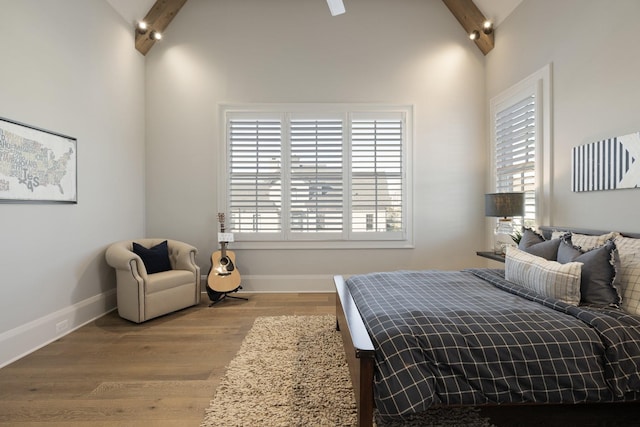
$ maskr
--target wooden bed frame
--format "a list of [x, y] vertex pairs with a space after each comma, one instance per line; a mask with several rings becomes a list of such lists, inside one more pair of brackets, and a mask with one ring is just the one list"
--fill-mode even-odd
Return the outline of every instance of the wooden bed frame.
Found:
[[[338, 275], [333, 277], [336, 290], [336, 327], [341, 333], [355, 395], [357, 410], [357, 426], [362, 427], [371, 427], [373, 423], [374, 395], [374, 380], [375, 358], [374, 347], [360, 314], [342, 276]], [[556, 230], [569, 231], [582, 234], [595, 235], [608, 233], [609, 231], [594, 230], [566, 227], [555, 227], [545, 226], [537, 228], [546, 238], [550, 238], [551, 233]], [[629, 233], [623, 232], [622, 235], [634, 238], [640, 238], [640, 233]]]
[[357, 426], [362, 427], [371, 427], [373, 423], [373, 410], [374, 406], [373, 383], [375, 360], [374, 347], [358, 310], [342, 276], [334, 276], [334, 281], [336, 288], [336, 327], [341, 333], [355, 395], [357, 410]]

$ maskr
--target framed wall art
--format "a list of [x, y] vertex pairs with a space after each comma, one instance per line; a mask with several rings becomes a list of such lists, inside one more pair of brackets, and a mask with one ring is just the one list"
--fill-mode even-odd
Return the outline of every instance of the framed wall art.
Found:
[[572, 151], [572, 191], [576, 192], [636, 188], [640, 186], [640, 132], [606, 139], [592, 143], [574, 147]]
[[0, 118], [0, 201], [5, 203], [12, 202], [18, 203], [25, 202], [77, 203], [77, 139], [5, 119]]

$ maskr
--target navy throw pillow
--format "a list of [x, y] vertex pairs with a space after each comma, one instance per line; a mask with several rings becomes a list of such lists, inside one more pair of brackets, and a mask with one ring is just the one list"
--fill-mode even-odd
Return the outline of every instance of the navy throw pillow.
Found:
[[147, 248], [133, 241], [133, 252], [140, 256], [146, 269], [148, 274], [150, 274], [172, 270], [168, 253], [168, 242], [165, 240], [159, 244], [150, 248]]

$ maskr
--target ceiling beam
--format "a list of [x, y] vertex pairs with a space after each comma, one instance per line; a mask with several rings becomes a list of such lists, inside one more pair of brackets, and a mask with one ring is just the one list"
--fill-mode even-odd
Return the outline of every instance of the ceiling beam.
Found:
[[[144, 19], [148, 26], [147, 32], [143, 34], [136, 32], [135, 41], [135, 48], [145, 56], [157, 41], [149, 37], [152, 31], [163, 33], [187, 0], [157, 0], [147, 14]], [[459, 22], [468, 34], [474, 31], [478, 31], [479, 37], [474, 41], [478, 47], [485, 55], [494, 48], [494, 33], [486, 34], [483, 31], [483, 23], [487, 20], [472, 0], [442, 0]]]
[[472, 0], [442, 0], [463, 27], [467, 34], [478, 31], [479, 37], [474, 41], [485, 56], [494, 46], [494, 33], [486, 34], [483, 31], [483, 24], [487, 20]]
[[163, 34], [169, 24], [177, 14], [187, 0], [157, 0], [147, 14], [144, 19], [148, 26], [146, 33], [142, 34], [136, 31], [135, 42], [135, 46], [138, 51], [144, 55], [146, 55], [156, 41], [150, 37], [151, 32], [155, 31]]

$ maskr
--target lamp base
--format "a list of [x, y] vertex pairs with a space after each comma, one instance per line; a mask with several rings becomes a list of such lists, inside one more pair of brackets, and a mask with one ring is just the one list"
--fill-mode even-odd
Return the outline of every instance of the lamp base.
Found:
[[512, 238], [514, 230], [511, 218], [500, 218], [494, 232], [494, 253], [496, 254], [505, 255], [508, 246], [516, 246]]

